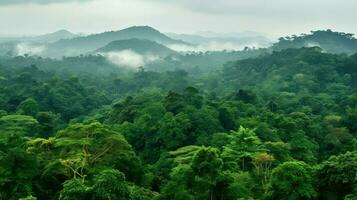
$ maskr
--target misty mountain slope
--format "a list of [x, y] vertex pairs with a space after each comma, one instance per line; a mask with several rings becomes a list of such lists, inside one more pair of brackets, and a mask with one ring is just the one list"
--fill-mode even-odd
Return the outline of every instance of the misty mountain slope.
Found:
[[80, 35], [78, 35], [62, 29], [58, 31], [51, 33], [35, 36], [21, 37], [4, 37], [0, 38], [0, 55], [26, 55], [24, 54], [33, 55], [42, 55], [42, 54], [46, 49], [46, 47], [48, 43], [52, 43], [58, 41], [62, 39], [71, 39], [76, 37]]
[[134, 38], [151, 40], [164, 45], [175, 44], [180, 44], [189, 45], [189, 44], [179, 40], [175, 40], [148, 26], [134, 26], [118, 31], [114, 31], [95, 34], [83, 37], [79, 37], [72, 39], [65, 40], [61, 40], [48, 46], [47, 52], [47, 56], [52, 56], [57, 57], [60, 55], [65, 56], [76, 55], [86, 53], [90, 51], [93, 51], [104, 46], [113, 41], [120, 40], [125, 40]]
[[17, 42], [12, 42], [8, 41], [10, 42], [0, 42], [0, 55], [12, 55], [13, 53], [16, 48]]
[[201, 35], [193, 34], [183, 34], [167, 33], [172, 38], [181, 40], [197, 45], [191, 50], [202, 51], [206, 51], [229, 50], [241, 50], [245, 47], [254, 47], [258, 48], [270, 46], [272, 42], [264, 36], [260, 35], [241, 35], [240, 36], [238, 32], [237, 35], [229, 34], [215, 35], [211, 37]]
[[352, 54], [357, 52], [357, 39], [352, 35], [354, 34], [340, 32], [336, 32], [329, 30], [319, 30], [317, 31], [313, 31], [309, 34], [302, 34], [299, 36], [294, 35], [290, 37], [279, 38], [279, 42], [275, 43], [272, 47], [273, 50], [280, 50], [289, 48], [293, 48], [310, 47], [317, 46], [327, 52], [332, 53], [343, 53]]
[[173, 59], [167, 59], [159, 60], [155, 62], [148, 65], [148, 69], [156, 71], [166, 71], [174, 69], [181, 69], [189, 72], [194, 74], [198, 74], [212, 72], [221, 69], [224, 64], [230, 61], [235, 61], [244, 59], [257, 57], [263, 54], [269, 53], [267, 49], [251, 49], [239, 51], [220, 51], [200, 52], [181, 54]]
[[33, 42], [46, 43], [50, 43], [55, 42], [62, 39], [71, 39], [76, 37], [79, 36], [79, 35], [72, 33], [67, 30], [62, 29], [55, 32], [41, 35], [36, 36], [20, 37], [6, 37], [0, 38], [0, 42]]
[[172, 55], [177, 55], [178, 53], [172, 50], [165, 46], [153, 41], [142, 39], [130, 39], [126, 40], [119, 40], [111, 42], [105, 46], [95, 51], [99, 53], [116, 52], [127, 50], [133, 51], [139, 54], [149, 54], [157, 56], [164, 57]]
[[28, 39], [32, 41], [42, 42], [46, 42], [48, 43], [55, 42], [62, 39], [70, 39], [80, 36], [78, 35], [73, 33], [63, 29], [55, 32], [38, 36], [30, 38]]
[[100, 55], [89, 55], [85, 56], [71, 57], [66, 57], [62, 59], [53, 59], [49, 58], [43, 59], [35, 56], [31, 56], [23, 57], [25, 56], [9, 57], [4, 57], [0, 56], [0, 68], [3, 66], [11, 66], [11, 68], [15, 70], [19, 70], [33, 66], [35, 66], [39, 69], [47, 72], [56, 73], [61, 76], [78, 75], [84, 76], [89, 75], [103, 76], [120, 71], [122, 75], [125, 70], [110, 62], [104, 57]]

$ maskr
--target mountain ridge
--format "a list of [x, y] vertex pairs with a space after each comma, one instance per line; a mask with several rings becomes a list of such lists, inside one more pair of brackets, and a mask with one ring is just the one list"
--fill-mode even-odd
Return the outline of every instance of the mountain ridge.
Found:
[[271, 49], [277, 51], [289, 48], [293, 48], [312, 47], [316, 46], [320, 48], [329, 53], [333, 53], [337, 54], [344, 53], [350, 54], [357, 53], [357, 38], [354, 37], [354, 34], [334, 31], [329, 29], [325, 30], [310, 31], [310, 34], [301, 34], [300, 36], [294, 35], [285, 37], [281, 37], [277, 43], [274, 43]]
[[130, 39], [134, 38], [141, 39], [145, 39], [153, 41], [163, 45], [176, 44], [180, 44], [189, 45], [189, 43], [178, 40], [175, 40], [169, 37], [157, 30], [149, 26], [133, 26], [117, 31], [110, 31], [86, 36], [78, 37], [71, 39], [66, 39], [60, 40], [48, 46], [48, 50], [47, 54], [52, 55], [60, 54], [62, 52], [65, 56], [73, 54], [80, 54], [93, 51], [102, 47], [113, 41], [120, 40]]
[[110, 43], [103, 47], [96, 50], [95, 52], [101, 53], [114, 52], [126, 50], [130, 50], [140, 54], [152, 54], [164, 57], [171, 55], [176, 55], [177, 53], [169, 48], [156, 42], [144, 39], [140, 39], [135, 38], [131, 39], [123, 40], [118, 40], [110, 42]]

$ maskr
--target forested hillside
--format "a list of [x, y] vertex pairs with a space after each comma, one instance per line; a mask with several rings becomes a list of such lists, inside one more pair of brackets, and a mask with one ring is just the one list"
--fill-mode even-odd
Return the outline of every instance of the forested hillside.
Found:
[[0, 199], [67, 199], [178, 200], [184, 199], [207, 200], [266, 199], [356, 199], [357, 148], [357, 55], [323, 53], [322, 49], [314, 47], [267, 52], [259, 56], [227, 63], [222, 67], [204, 71], [204, 66], [195, 71], [188, 67], [186, 72], [184, 66], [162, 70], [164, 63], [154, 71], [149, 70], [154, 64], [134, 70], [119, 67], [109, 62], [102, 56], [91, 56], [69, 57], [57, 60], [29, 56], [5, 57], [0, 59]]
[[43, 55], [51, 57], [67, 56], [83, 54], [89, 52], [96, 50], [103, 47], [109, 43], [118, 40], [141, 39], [151, 40], [151, 41], [166, 45], [173, 44], [180, 44], [189, 45], [189, 44], [179, 40], [175, 40], [161, 33], [157, 30], [151, 27], [145, 26], [134, 26], [122, 30], [105, 32], [86, 36], [78, 37], [71, 39], [63, 39], [55, 42], [49, 45], [47, 50]]
[[0, 0], [0, 200], [357, 200], [357, 0], [210, 0]]
[[150, 54], [159, 56], [163, 58], [170, 56], [178, 55], [178, 53], [161, 44], [149, 40], [137, 39], [131, 39], [127, 40], [118, 40], [111, 42], [105, 46], [96, 50], [95, 52], [103, 53], [112, 52], [118, 52], [122, 51], [127, 50], [133, 51], [139, 54]]
[[280, 50], [288, 48], [313, 47], [316, 46], [322, 48], [324, 51], [332, 53], [345, 53], [352, 54], [357, 52], [357, 39], [353, 35], [353, 34], [341, 32], [335, 32], [329, 29], [327, 30], [321, 30], [313, 31], [309, 34], [302, 34], [299, 36], [296, 35], [284, 37], [279, 38], [279, 42], [273, 45], [273, 50]]

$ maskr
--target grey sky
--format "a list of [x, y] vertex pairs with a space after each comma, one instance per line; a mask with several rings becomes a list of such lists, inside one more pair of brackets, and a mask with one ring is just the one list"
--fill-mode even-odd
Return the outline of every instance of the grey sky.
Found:
[[73, 2], [78, 1], [76, 2], [81, 2], [90, 1], [88, 0], [0, 0], [0, 5], [7, 5], [24, 4], [45, 4], [60, 3], [64, 3]]
[[14, 34], [21, 35], [28, 35], [52, 32], [59, 29], [67, 29], [74, 32], [83, 32], [87, 33], [121, 29], [133, 25], [150, 25], [164, 32], [191, 33], [199, 31], [233, 32], [250, 31], [266, 32], [272, 36], [281, 36], [300, 33], [318, 29], [330, 29], [347, 32], [357, 33], [357, 0], [352, 0], [0, 0], [0, 35]]

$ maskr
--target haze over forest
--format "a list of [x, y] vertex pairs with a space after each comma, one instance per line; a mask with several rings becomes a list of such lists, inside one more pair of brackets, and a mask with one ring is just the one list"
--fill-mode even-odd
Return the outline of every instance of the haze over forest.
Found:
[[357, 200], [357, 40], [356, 35], [357, 4], [354, 0], [247, 1], [225, 0], [220, 1], [186, 0], [0, 0], [0, 200], [219, 200]]
[[155, 0], [53, 0], [1, 0], [0, 5], [0, 23], [2, 27], [0, 34], [5, 35], [38, 35], [53, 32], [59, 29], [66, 29], [76, 33], [96, 33], [111, 30], [118, 30], [137, 25], [147, 25], [157, 28], [163, 32], [188, 33], [204, 32], [208, 31], [225, 33], [251, 31], [264, 33], [276, 38], [280, 36], [302, 33], [306, 33], [312, 30], [330, 29], [345, 32], [357, 33], [357, 29], [355, 25], [356, 14], [355, 9], [357, 3], [353, 0], [299, 0], [291, 0], [287, 1], [275, 0], [266, 1], [256, 0], [247, 1], [225, 0], [221, 1], [203, 0], [181, 0], [177, 1]]

